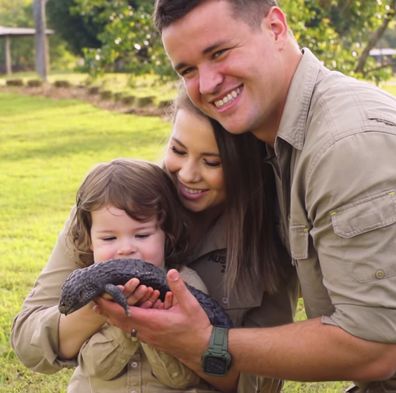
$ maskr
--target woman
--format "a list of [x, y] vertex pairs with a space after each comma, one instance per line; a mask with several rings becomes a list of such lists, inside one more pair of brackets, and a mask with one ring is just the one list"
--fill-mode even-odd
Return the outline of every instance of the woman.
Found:
[[[236, 326], [268, 326], [291, 322], [294, 309], [296, 281], [294, 275], [286, 268], [275, 268], [275, 263], [286, 259], [281, 255], [277, 255], [275, 224], [273, 207], [271, 171], [262, 163], [263, 173], [259, 173], [253, 161], [260, 160], [260, 152], [264, 147], [252, 137], [246, 136], [239, 138], [223, 132], [217, 123], [212, 122], [196, 110], [182, 95], [176, 102], [173, 131], [165, 158], [164, 163], [176, 183], [182, 203], [191, 213], [193, 223], [190, 230], [195, 248], [190, 252], [189, 263], [201, 276], [209, 291], [228, 311]], [[69, 318], [60, 317], [58, 307], [60, 287], [69, 273], [77, 267], [76, 253], [68, 241], [66, 234], [70, 223], [66, 225], [47, 264], [37, 281], [35, 287], [24, 303], [22, 310], [13, 323], [12, 344], [16, 352], [25, 365], [36, 371], [51, 373], [65, 367], [75, 367], [78, 351], [65, 352], [65, 348], [78, 348], [101, 327], [104, 318], [90, 309], [70, 314]], [[254, 391], [276, 392], [280, 390], [281, 382], [242, 375], [239, 384], [239, 392], [250, 392]], [[261, 209], [264, 198], [268, 198], [265, 209]], [[144, 291], [141, 285], [137, 290]]]

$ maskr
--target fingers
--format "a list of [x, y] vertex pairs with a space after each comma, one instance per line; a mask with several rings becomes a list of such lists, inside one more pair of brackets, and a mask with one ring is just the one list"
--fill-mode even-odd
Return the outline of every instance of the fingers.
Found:
[[167, 279], [170, 289], [173, 294], [173, 297], [171, 305], [180, 304], [181, 307], [188, 310], [191, 306], [198, 303], [194, 296], [191, 293], [186, 286], [180, 275], [178, 271], [174, 269], [170, 269], [167, 275]]
[[153, 288], [144, 285], [140, 285], [140, 281], [136, 278], [133, 278], [125, 284], [123, 288], [123, 292], [127, 299], [128, 305], [141, 305], [148, 301], [154, 302], [158, 296], [155, 292]]
[[145, 308], [150, 308], [154, 307], [154, 305], [161, 301], [159, 298], [160, 294], [159, 290], [153, 290], [149, 298], [142, 303], [141, 302], [140, 307]]

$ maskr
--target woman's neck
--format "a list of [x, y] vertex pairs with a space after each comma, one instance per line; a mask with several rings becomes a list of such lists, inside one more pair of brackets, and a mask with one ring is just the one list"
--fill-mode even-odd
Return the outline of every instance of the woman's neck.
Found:
[[224, 211], [224, 205], [222, 204], [209, 209], [207, 209], [201, 212], [190, 212], [191, 222], [191, 226], [190, 233], [192, 244], [196, 244], [202, 239], [203, 235], [207, 233]]

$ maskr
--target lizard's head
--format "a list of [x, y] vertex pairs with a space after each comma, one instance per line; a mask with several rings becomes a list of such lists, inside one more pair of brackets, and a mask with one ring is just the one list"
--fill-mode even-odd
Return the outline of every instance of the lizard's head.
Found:
[[78, 280], [78, 276], [79, 270], [75, 270], [67, 279], [62, 286], [62, 290], [58, 308], [61, 314], [67, 315], [79, 309], [88, 303], [94, 297], [98, 290], [97, 286], [92, 282], [88, 282], [85, 280]]

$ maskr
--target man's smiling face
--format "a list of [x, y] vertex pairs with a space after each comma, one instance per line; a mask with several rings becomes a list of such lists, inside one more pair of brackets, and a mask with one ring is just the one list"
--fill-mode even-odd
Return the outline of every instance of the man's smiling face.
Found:
[[189, 96], [194, 104], [201, 110], [218, 121], [230, 132], [236, 134], [250, 131], [263, 140], [275, 138], [272, 134], [277, 129], [287, 92], [287, 79], [284, 74], [281, 56], [282, 44], [278, 32], [283, 28], [280, 13], [276, 10], [263, 17], [260, 25], [252, 27], [244, 19], [234, 17], [229, 1], [205, 1], [182, 18], [164, 29], [162, 33], [163, 44], [175, 70], [182, 78]]

